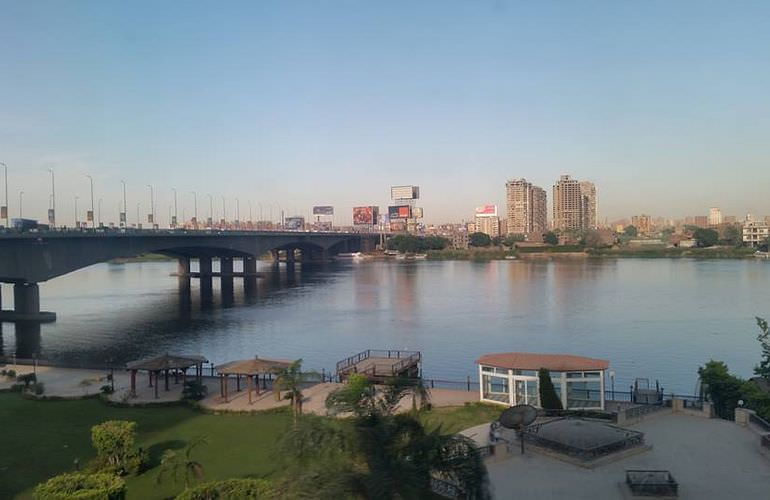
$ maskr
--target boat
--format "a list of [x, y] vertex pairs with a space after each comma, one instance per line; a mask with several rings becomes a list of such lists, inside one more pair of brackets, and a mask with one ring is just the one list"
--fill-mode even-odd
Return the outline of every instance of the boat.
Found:
[[336, 258], [341, 259], [355, 259], [353, 260], [361, 259], [365, 256], [360, 252], [347, 252], [345, 253], [340, 253], [336, 255]]
[[427, 258], [427, 254], [414, 254], [413, 257], [414, 259], [419, 260], [423, 260]]
[[758, 251], [754, 253], [754, 257], [759, 258], [763, 258], [767, 259], [770, 258], [770, 252], [766, 252]]

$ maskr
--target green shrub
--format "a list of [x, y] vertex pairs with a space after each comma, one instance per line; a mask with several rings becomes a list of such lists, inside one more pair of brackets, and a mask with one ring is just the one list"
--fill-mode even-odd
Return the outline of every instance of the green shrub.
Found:
[[93, 474], [75, 472], [77, 473], [67, 473], [56, 476], [37, 486], [34, 491], [34, 498], [38, 500], [124, 500], [126, 492], [126, 486], [124, 480], [114, 475], [101, 473]]
[[25, 386], [26, 385], [17, 383], [15, 384], [14, 384], [8, 389], [12, 392], [23, 392], [25, 388]]
[[109, 472], [120, 475], [139, 473], [148, 460], [148, 454], [141, 450], [135, 450], [136, 422], [128, 421], [115, 420], [92, 426], [92, 444], [98, 454], [94, 465], [97, 470], [104, 472]]
[[227, 479], [229, 480], [216, 481], [204, 483], [193, 488], [188, 489], [176, 497], [176, 500], [203, 500], [236, 499], [240, 500], [278, 498], [268, 481], [260, 479]]
[[16, 376], [16, 371], [12, 369], [6, 371], [5, 375], [10, 378], [15, 378]]
[[207, 387], [198, 381], [195, 380], [185, 382], [184, 387], [182, 393], [182, 399], [190, 401], [199, 401], [203, 399], [206, 395], [207, 391]]
[[545, 368], [541, 368], [538, 372], [539, 380], [540, 403], [542, 408], [548, 410], [562, 410], [563, 408], [560, 397], [557, 395], [551, 379], [549, 370]]
[[101, 386], [100, 390], [102, 394], [109, 395], [115, 392], [111, 385], [108, 384], [106, 385]]
[[32, 383], [34, 383], [37, 381], [36, 374], [34, 373], [29, 373], [21, 375], [17, 376], [17, 381], [22, 383], [26, 386], [28, 386]]

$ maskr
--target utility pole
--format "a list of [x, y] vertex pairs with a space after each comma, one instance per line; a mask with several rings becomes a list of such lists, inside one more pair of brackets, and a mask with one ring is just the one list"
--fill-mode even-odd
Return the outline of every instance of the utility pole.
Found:
[[148, 184], [147, 187], [149, 188], [150, 192], [150, 217], [148, 221], [151, 225], [151, 229], [154, 229], [154, 227], [156, 223], [155, 219], [154, 196], [154, 191], [153, 186]]
[[20, 219], [23, 218], [23, 198], [24, 192], [22, 189], [19, 193], [19, 217]]
[[128, 224], [127, 223], [127, 212], [126, 189], [126, 184], [124, 180], [121, 180], [122, 185], [123, 189], [123, 211], [120, 217], [120, 223], [122, 226], [127, 228]]
[[176, 228], [178, 219], [177, 202], [177, 190], [173, 187], [172, 190], [174, 194], [174, 208], [172, 224], [173, 227]]
[[198, 229], [198, 222], [197, 201], [197, 194], [195, 191], [191, 191], [194, 197], [194, 229]]
[[3, 208], [5, 209], [6, 229], [10, 228], [9, 218], [9, 214], [8, 191], [8, 173], [7, 164], [0, 162], [0, 165], [4, 166], [5, 190], [5, 205]]
[[51, 168], [48, 169], [51, 175], [51, 211], [49, 215], [49, 224], [55, 228], [56, 223], [55, 220], [56, 207], [55, 192], [55, 187], [54, 170]]

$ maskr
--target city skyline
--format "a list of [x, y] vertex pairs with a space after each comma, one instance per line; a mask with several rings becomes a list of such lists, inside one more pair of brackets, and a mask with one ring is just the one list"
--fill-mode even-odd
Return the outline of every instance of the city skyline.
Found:
[[74, 198], [89, 199], [88, 174], [106, 207], [116, 212], [124, 178], [134, 203], [150, 204], [145, 185], [157, 186], [159, 216], [164, 216], [174, 187], [190, 211], [192, 192], [284, 205], [288, 211], [304, 214], [314, 204], [334, 204], [342, 214], [359, 205], [387, 205], [389, 185], [422, 185], [426, 223], [471, 219], [473, 207], [486, 202], [504, 206], [506, 180], [523, 177], [547, 190], [562, 173], [593, 182], [601, 192], [600, 220], [613, 220], [651, 212], [673, 218], [705, 213], [716, 205], [726, 214], [770, 213], [763, 186], [769, 183], [767, 134], [768, 101], [764, 93], [770, 69], [757, 47], [770, 46], [770, 35], [762, 23], [770, 7], [759, 1], [728, 10], [695, 2], [605, 5], [591, 10], [565, 2], [555, 7], [498, 2], [487, 4], [437, 3], [388, 5], [238, 4], [227, 10], [199, 4], [189, 5], [181, 17], [175, 5], [30, 2], [6, 2], [8, 24], [0, 52], [5, 71], [0, 128], [0, 160], [9, 165], [11, 210], [23, 189], [25, 213], [43, 219], [48, 203], [47, 168], [57, 171], [58, 213], [65, 218], [74, 211]]

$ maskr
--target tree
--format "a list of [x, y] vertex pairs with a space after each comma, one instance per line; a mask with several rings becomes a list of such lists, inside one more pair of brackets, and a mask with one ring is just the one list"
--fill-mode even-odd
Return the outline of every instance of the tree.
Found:
[[759, 376], [770, 379], [770, 330], [767, 322], [764, 318], [756, 317], [756, 321], [760, 331], [756, 339], [760, 342], [762, 353], [762, 358], [759, 365], [754, 368], [754, 373]]
[[624, 235], [630, 237], [637, 237], [638, 235], [638, 230], [635, 226], [631, 225], [624, 227]]
[[188, 488], [193, 481], [199, 481], [203, 479], [204, 473], [203, 465], [192, 458], [192, 453], [196, 447], [207, 444], [207, 439], [203, 436], [198, 436], [186, 445], [183, 453], [179, 453], [171, 449], [166, 449], [161, 457], [160, 469], [156, 478], [158, 484], [162, 483], [164, 477], [170, 476], [175, 484], [182, 478], [185, 488]]
[[312, 372], [302, 373], [302, 359], [298, 359], [289, 366], [280, 370], [277, 374], [273, 388], [277, 399], [281, 399], [281, 392], [284, 391], [283, 398], [289, 400], [295, 420], [302, 414], [302, 406], [304, 397], [302, 391], [302, 386], [306, 383], [318, 379], [318, 375]]
[[479, 232], [475, 232], [469, 235], [469, 245], [475, 247], [489, 247], [492, 243], [490, 236], [485, 233]]
[[596, 230], [588, 230], [585, 234], [582, 241], [585, 246], [591, 248], [598, 248], [604, 246], [602, 238], [600, 233]]
[[552, 410], [562, 410], [563, 408], [560, 397], [556, 393], [550, 374], [549, 370], [545, 368], [541, 368], [538, 372], [539, 382], [539, 386], [540, 402], [543, 409]]
[[327, 419], [313, 416], [303, 416], [298, 426], [284, 437], [283, 445], [292, 463], [286, 486], [286, 497], [389, 499], [402, 498], [432, 498], [432, 479], [441, 479], [457, 486], [462, 493], [461, 498], [478, 499], [489, 499], [486, 469], [473, 441], [467, 437], [456, 434], [443, 434], [440, 428], [427, 431], [414, 412], [396, 413], [402, 399], [420, 389], [402, 379], [386, 385], [380, 394], [364, 377], [351, 377], [349, 384], [328, 396], [327, 406], [332, 413], [352, 413], [354, 418], [343, 421]]
[[496, 236], [491, 239], [491, 244], [494, 246], [499, 246], [502, 244], [503, 238], [500, 236]]
[[694, 233], [694, 238], [696, 239], [698, 247], [709, 247], [714, 245], [718, 242], [719, 238], [718, 232], [712, 229], [698, 228]]
[[549, 231], [544, 235], [543, 240], [546, 244], [551, 245], [558, 245], [559, 241], [558, 235], [552, 231]]
[[280, 498], [269, 481], [262, 479], [226, 479], [228, 480], [214, 481], [203, 483], [193, 488], [187, 489], [182, 493], [176, 497], [176, 500], [211, 500]]
[[724, 240], [726, 244], [734, 246], [739, 247], [743, 245], [742, 233], [740, 229], [735, 225], [730, 225], [725, 228], [724, 233]]
[[92, 444], [97, 453], [96, 468], [100, 470], [107, 471], [120, 475], [138, 473], [147, 460], [146, 452], [135, 450], [136, 422], [119, 420], [112, 420], [93, 426], [91, 430]]
[[503, 239], [502, 243], [504, 246], [511, 247], [515, 246], [516, 243], [526, 241], [526, 236], [523, 234], [510, 234]]
[[704, 391], [713, 404], [716, 414], [724, 418], [731, 418], [735, 409], [738, 405], [738, 401], [742, 398], [742, 388], [744, 384], [743, 380], [730, 374], [727, 366], [724, 362], [712, 360], [698, 369], [699, 377]]

